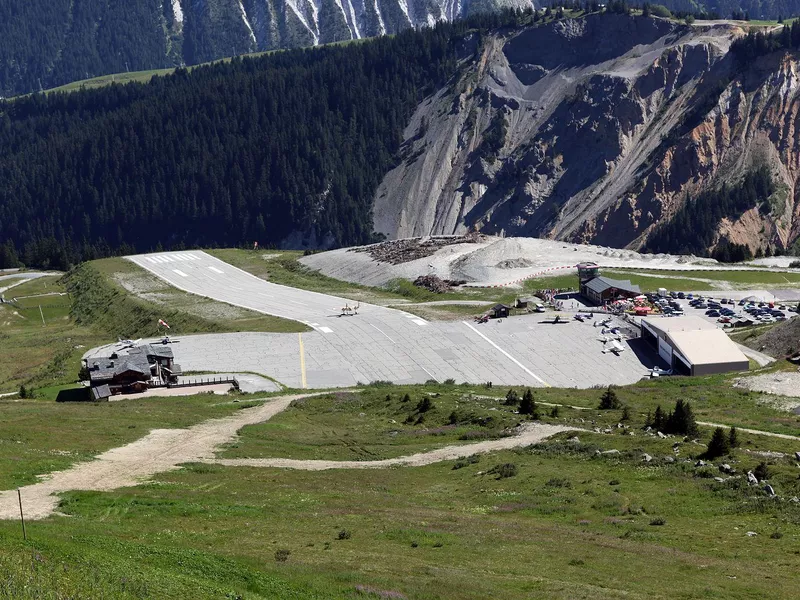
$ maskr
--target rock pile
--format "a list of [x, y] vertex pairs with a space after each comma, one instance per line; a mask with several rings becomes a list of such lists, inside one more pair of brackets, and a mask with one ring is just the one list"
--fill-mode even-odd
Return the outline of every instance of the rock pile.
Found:
[[454, 280], [442, 279], [435, 275], [424, 275], [416, 278], [413, 283], [415, 286], [424, 288], [435, 293], [443, 293], [448, 291], [454, 287], [465, 284], [467, 282], [463, 280]]
[[467, 243], [480, 243], [485, 240], [485, 236], [474, 232], [459, 236], [435, 236], [391, 240], [367, 246], [352, 248], [348, 251], [357, 252], [366, 252], [376, 261], [396, 265], [431, 256], [441, 248], [449, 245]]

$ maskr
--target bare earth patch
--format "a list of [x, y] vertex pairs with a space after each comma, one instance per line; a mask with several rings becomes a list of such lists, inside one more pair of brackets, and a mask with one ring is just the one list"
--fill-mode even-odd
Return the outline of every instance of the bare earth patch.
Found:
[[800, 398], [800, 372], [778, 372], [749, 377], [738, 378], [733, 385], [737, 387], [748, 389], [752, 391], [761, 392], [769, 395], [759, 399], [760, 403], [767, 404], [779, 409], [793, 411], [800, 406], [800, 401], [794, 401], [789, 398]]
[[[45, 476], [41, 482], [21, 488], [25, 518], [30, 519], [43, 519], [55, 513], [59, 503], [58, 494], [71, 490], [94, 491], [107, 491], [136, 485], [156, 474], [177, 469], [182, 464], [192, 462], [210, 462], [227, 465], [267, 466], [312, 470], [339, 468], [381, 468], [399, 465], [420, 466], [471, 455], [533, 444], [559, 432], [568, 430], [564, 427], [537, 424], [521, 427], [519, 435], [502, 439], [442, 448], [431, 452], [393, 459], [370, 462], [267, 459], [217, 460], [214, 453], [224, 444], [230, 442], [241, 428], [268, 420], [288, 407], [292, 401], [318, 394], [304, 394], [278, 397], [253, 408], [242, 409], [233, 415], [218, 419], [212, 419], [185, 429], [157, 429], [135, 442], [101, 453], [94, 461], [79, 463], [68, 469]], [[0, 491], [0, 519], [19, 519], [19, 509], [16, 490]]]

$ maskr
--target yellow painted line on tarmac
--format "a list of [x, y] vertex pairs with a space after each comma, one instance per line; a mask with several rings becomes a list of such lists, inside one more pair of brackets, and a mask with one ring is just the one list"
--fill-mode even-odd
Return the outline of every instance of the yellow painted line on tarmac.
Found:
[[301, 385], [302, 389], [307, 389], [306, 370], [304, 352], [304, 347], [301, 333], [298, 333], [299, 347], [300, 360], [301, 376]]

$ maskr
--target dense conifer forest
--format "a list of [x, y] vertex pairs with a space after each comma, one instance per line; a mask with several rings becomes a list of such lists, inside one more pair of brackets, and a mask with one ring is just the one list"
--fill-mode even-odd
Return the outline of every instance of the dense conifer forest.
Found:
[[28, 265], [63, 267], [80, 260], [113, 253], [199, 245], [278, 244], [292, 236], [293, 244], [340, 245], [369, 242], [372, 235], [371, 204], [375, 189], [396, 156], [407, 121], [420, 100], [455, 74], [459, 58], [477, 50], [480, 30], [513, 23], [518, 16], [507, 12], [361, 43], [284, 52], [185, 70], [141, 84], [119, 85], [67, 94], [35, 95], [0, 104], [0, 240], [7, 242], [1, 258], [17, 254]]

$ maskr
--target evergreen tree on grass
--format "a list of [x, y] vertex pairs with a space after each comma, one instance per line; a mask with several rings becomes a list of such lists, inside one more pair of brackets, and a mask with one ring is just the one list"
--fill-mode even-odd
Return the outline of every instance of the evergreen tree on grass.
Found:
[[608, 386], [607, 390], [603, 394], [601, 397], [600, 403], [598, 408], [602, 410], [607, 410], [616, 409], [620, 408], [621, 404], [617, 395], [615, 391], [612, 386]]
[[735, 427], [731, 427], [728, 437], [728, 442], [731, 449], [735, 448], [739, 446], [738, 434]]
[[714, 431], [708, 445], [706, 452], [704, 453], [704, 457], [710, 459], [714, 459], [725, 455], [729, 453], [730, 449], [728, 438], [725, 434], [722, 428], [717, 427]]
[[520, 404], [519, 411], [520, 414], [528, 415], [531, 419], [538, 420], [540, 417], [538, 407], [535, 402], [531, 390], [527, 389]]

